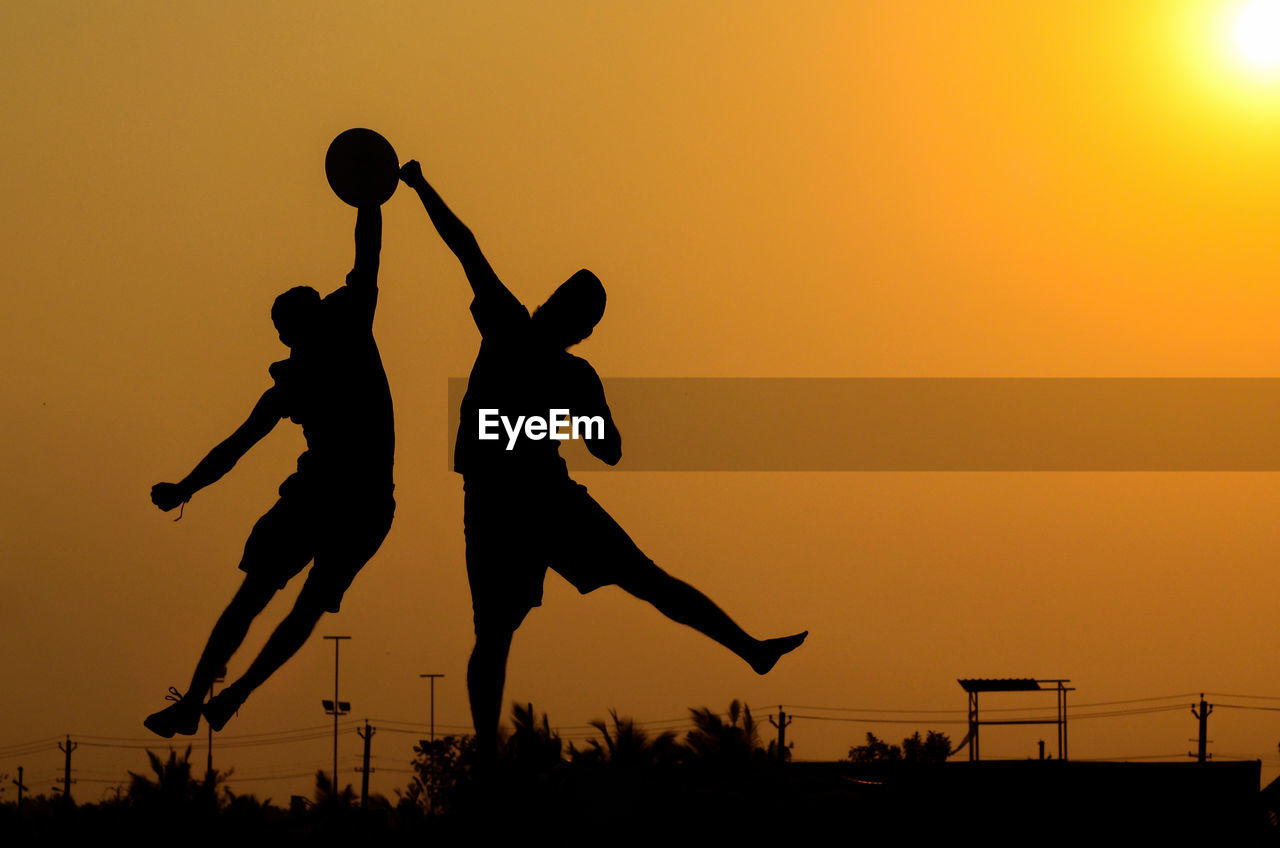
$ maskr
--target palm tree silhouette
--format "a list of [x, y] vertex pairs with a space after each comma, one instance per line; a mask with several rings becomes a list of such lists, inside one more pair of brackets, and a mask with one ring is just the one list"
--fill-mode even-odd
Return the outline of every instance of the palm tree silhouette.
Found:
[[189, 808], [198, 805], [215, 811], [218, 806], [217, 790], [226, 780], [230, 773], [216, 770], [206, 773], [204, 780], [198, 781], [193, 777], [190, 759], [191, 749], [189, 744], [181, 757], [171, 748], [167, 759], [163, 760], [150, 750], [146, 751], [154, 778], [130, 771], [130, 783], [127, 794], [130, 805], [169, 809]]
[[548, 716], [544, 713], [540, 721], [531, 703], [524, 705], [514, 702], [512, 710], [513, 732], [503, 741], [501, 758], [504, 763], [518, 771], [539, 772], [548, 770], [562, 763], [563, 743], [559, 734], [550, 728]]
[[588, 723], [602, 734], [603, 742], [593, 737], [587, 741], [589, 748], [580, 752], [570, 746], [571, 760], [601, 763], [632, 769], [657, 767], [673, 764], [681, 755], [675, 732], [665, 730], [653, 738], [631, 718], [620, 718], [615, 710], [610, 709], [610, 714], [613, 724], [612, 732], [604, 720], [594, 720]]
[[761, 745], [758, 727], [752, 717], [749, 707], [735, 699], [729, 706], [727, 722], [718, 714], [705, 707], [690, 709], [695, 726], [685, 737], [684, 744], [693, 760], [726, 767], [741, 767], [768, 760], [768, 751]]
[[340, 791], [336, 791], [336, 782], [326, 773], [322, 770], [317, 770], [314, 794], [314, 806], [322, 808], [333, 808], [350, 807], [354, 805], [356, 798], [355, 793], [350, 783]]

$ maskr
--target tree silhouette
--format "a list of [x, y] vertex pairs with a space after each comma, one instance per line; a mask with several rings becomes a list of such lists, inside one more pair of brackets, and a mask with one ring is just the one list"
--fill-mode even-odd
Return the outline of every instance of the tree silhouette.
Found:
[[181, 757], [171, 748], [167, 759], [163, 760], [150, 750], [146, 751], [154, 778], [130, 771], [130, 782], [127, 792], [128, 805], [142, 808], [180, 812], [200, 809], [206, 812], [216, 812], [219, 806], [218, 789], [226, 780], [230, 773], [216, 770], [206, 773], [204, 780], [197, 780], [193, 777], [190, 759], [191, 747], [189, 744]]
[[414, 750], [416, 756], [411, 765], [415, 773], [406, 791], [400, 795], [401, 803], [410, 805], [433, 815], [442, 815], [451, 811], [457, 805], [459, 788], [471, 780], [475, 762], [475, 737], [470, 735], [449, 735], [432, 741], [423, 740]]
[[229, 818], [246, 821], [260, 820], [277, 809], [271, 804], [270, 797], [261, 800], [252, 794], [238, 794], [224, 787], [225, 802], [223, 806], [223, 813]]
[[314, 805], [318, 808], [335, 809], [348, 808], [354, 805], [357, 797], [350, 783], [339, 792], [336, 788], [336, 782], [326, 773], [322, 770], [317, 770], [314, 793]]
[[848, 761], [858, 763], [902, 762], [925, 764], [933, 764], [945, 762], [952, 752], [950, 740], [946, 734], [930, 731], [922, 741], [918, 731], [910, 737], [904, 739], [901, 746], [889, 744], [879, 739], [869, 731], [866, 735], [866, 745], [850, 747]]
[[898, 762], [902, 760], [902, 751], [899, 746], [890, 744], [878, 739], [873, 733], [867, 732], [865, 745], [851, 747], [848, 756], [848, 761], [856, 763]]
[[515, 702], [512, 709], [513, 732], [501, 743], [500, 760], [511, 769], [527, 773], [537, 773], [549, 770], [563, 762], [564, 746], [559, 734], [551, 730], [548, 716], [544, 713], [539, 721], [531, 703], [523, 706]]
[[[424, 740], [415, 748], [414, 775], [405, 791], [399, 793], [400, 805], [439, 816], [465, 810], [478, 796], [472, 790], [479, 782], [476, 737], [451, 735], [429, 742]], [[512, 730], [500, 736], [498, 771], [504, 780], [526, 788], [565, 764], [565, 746], [559, 734], [552, 730], [547, 715], [539, 715], [530, 703], [512, 705]]]
[[631, 718], [619, 718], [616, 710], [610, 710], [613, 726], [612, 732], [604, 720], [594, 720], [588, 723], [601, 733], [602, 739], [588, 738], [586, 750], [578, 751], [571, 743], [569, 751], [571, 761], [577, 764], [589, 764], [600, 763], [629, 769], [660, 767], [674, 764], [680, 758], [681, 749], [674, 731], [664, 731], [653, 738]]
[[905, 762], [922, 763], [944, 763], [952, 752], [950, 738], [945, 734], [929, 730], [923, 741], [918, 731], [910, 737], [904, 739], [902, 744], [903, 758]]
[[695, 726], [685, 737], [684, 744], [690, 757], [696, 761], [727, 767], [744, 767], [768, 761], [768, 751], [761, 745], [758, 727], [753, 719], [749, 708], [735, 699], [729, 706], [727, 722], [718, 714], [705, 707], [690, 709]]

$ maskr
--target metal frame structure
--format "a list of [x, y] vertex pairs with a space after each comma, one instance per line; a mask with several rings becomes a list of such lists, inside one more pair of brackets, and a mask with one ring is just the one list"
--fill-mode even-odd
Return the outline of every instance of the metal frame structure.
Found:
[[[1067, 725], [1067, 692], [1074, 691], [1074, 687], [1068, 687], [1069, 679], [1046, 679], [1016, 678], [1012, 679], [959, 679], [958, 682], [968, 695], [969, 761], [974, 762], [980, 760], [979, 737], [979, 728], [984, 725], [1011, 725], [1056, 724], [1058, 732], [1058, 760], [1066, 760], [1068, 752]], [[980, 720], [978, 694], [984, 692], [1009, 692], [1054, 691], [1057, 699], [1057, 717], [1052, 719], [1014, 719]], [[1054, 684], [1044, 687], [1040, 684]]]

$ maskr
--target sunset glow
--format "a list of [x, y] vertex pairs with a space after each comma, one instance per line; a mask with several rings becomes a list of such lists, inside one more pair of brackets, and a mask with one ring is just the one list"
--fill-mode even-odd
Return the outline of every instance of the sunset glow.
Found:
[[[84, 747], [76, 754], [84, 799], [145, 764], [143, 717], [165, 706], [166, 685], [185, 684], [218, 612], [236, 591], [245, 539], [305, 447], [300, 428], [285, 420], [221, 481], [191, 500], [181, 521], [151, 504], [151, 486], [180, 477], [245, 419], [286, 355], [269, 314], [277, 294], [302, 283], [333, 292], [352, 265], [354, 213], [325, 182], [325, 149], [347, 127], [372, 127], [423, 169], [515, 295], [532, 309], [575, 270], [589, 267], [608, 289], [608, 313], [575, 352], [611, 378], [1273, 378], [1280, 368], [1280, 0], [901, 1], [560, 3], [331, 3], [128, 3], [0, 3], [0, 92], [1, 247], [9, 280], [0, 351], [7, 375], [0, 412], [6, 486], [0, 490], [0, 596], [10, 637], [0, 652], [6, 745], [38, 747], [0, 762], [0, 778], [25, 765], [33, 794], [52, 792], [66, 734], [127, 747]], [[1278, 698], [1280, 661], [1263, 648], [1279, 634], [1280, 472], [637, 472], [634, 459], [663, 432], [618, 405], [624, 459], [580, 480], [653, 561], [723, 605], [753, 634], [812, 632], [803, 649], [767, 676], [615, 588], [582, 595], [554, 574], [513, 645], [506, 692], [581, 735], [613, 708], [642, 721], [685, 720], [689, 708], [747, 701], [761, 722], [782, 704], [907, 710], [957, 723], [881, 724], [799, 718], [788, 734], [796, 760], [837, 760], [870, 732], [895, 741], [919, 729], [964, 733], [962, 677], [1053, 676], [1074, 680], [1073, 705], [1172, 696], [1177, 710], [1073, 723], [1072, 756], [1183, 759], [1195, 727], [1184, 692], [1236, 692]], [[305, 733], [288, 751], [225, 745], [216, 765], [237, 770], [233, 790], [282, 799], [311, 790], [316, 767], [330, 768], [329, 741], [305, 739], [334, 690], [334, 648], [321, 637], [343, 632], [341, 697], [362, 717], [426, 726], [431, 671], [436, 725], [451, 734], [470, 727], [466, 662], [475, 637], [464, 550], [462, 479], [450, 470], [449, 380], [467, 377], [479, 346], [467, 277], [404, 185], [385, 203], [376, 338], [395, 402], [395, 522], [384, 544], [307, 646], [258, 692], [227, 734]], [[1261, 758], [1266, 781], [1280, 774], [1278, 713], [1221, 708], [1211, 719], [1215, 758]], [[373, 790], [393, 798], [419, 737], [387, 728], [377, 735]], [[984, 758], [1035, 757], [1041, 728], [1016, 726], [990, 736]], [[297, 596], [296, 582], [275, 600], [228, 671], [238, 676]], [[709, 406], [702, 420], [731, 435], [751, 428]], [[856, 429], [814, 404], [836, 440]], [[360, 739], [350, 730], [339, 756], [354, 770]]]
[[1234, 29], [1235, 43], [1241, 54], [1251, 63], [1260, 67], [1271, 68], [1280, 65], [1280, 3], [1276, 0], [1256, 0], [1243, 9], [1237, 16]]

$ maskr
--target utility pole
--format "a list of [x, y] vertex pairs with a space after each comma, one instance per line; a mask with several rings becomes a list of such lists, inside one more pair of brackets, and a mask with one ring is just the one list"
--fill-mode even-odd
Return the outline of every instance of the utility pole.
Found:
[[1045, 758], [1045, 740], [1041, 739], [1042, 740], [1038, 740], [1039, 760], [1043, 761]]
[[786, 728], [791, 722], [792, 718], [787, 716], [781, 704], [779, 705], [778, 716], [776, 721], [773, 716], [769, 716], [769, 721], [778, 730], [776, 750], [776, 758], [779, 763], [785, 762], [787, 754], [785, 734]]
[[[1205, 763], [1207, 759], [1211, 759], [1211, 755], [1207, 754], [1207, 720], [1213, 709], [1213, 705], [1205, 703], [1204, 693], [1201, 693], [1198, 713], [1195, 706], [1191, 706], [1191, 713], [1199, 720], [1198, 749], [1196, 756], [1198, 763]], [[1193, 756], [1189, 752], [1188, 756]]]
[[360, 805], [362, 810], [366, 809], [368, 796], [369, 776], [371, 770], [370, 759], [371, 738], [377, 730], [371, 726], [368, 719], [366, 719], [363, 734], [358, 727], [356, 732], [363, 740], [363, 756], [361, 801]]
[[333, 750], [333, 787], [336, 798], [340, 790], [338, 772], [338, 727], [339, 717], [349, 711], [350, 705], [339, 700], [339, 649], [341, 640], [349, 640], [351, 636], [323, 636], [324, 639], [333, 640], [335, 648], [334, 697], [331, 704], [322, 701], [327, 713], [331, 710], [334, 717]]
[[58, 743], [59, 750], [63, 751], [65, 755], [64, 764], [64, 776], [62, 780], [64, 788], [64, 802], [69, 805], [72, 804], [71, 786], [72, 782], [71, 773], [71, 754], [79, 745], [71, 741], [68, 733], [66, 740], [66, 744]]
[[420, 678], [430, 678], [430, 692], [429, 731], [429, 740], [433, 743], [435, 739], [434, 732], [434, 687], [436, 678], [443, 678], [445, 674], [432, 673], [434, 674], [419, 674]]
[[16, 780], [12, 781], [17, 787], [18, 794], [17, 797], [17, 806], [19, 811], [21, 811], [23, 804], [23, 794], [28, 788], [24, 786], [23, 777], [23, 767], [18, 765], [18, 776]]

